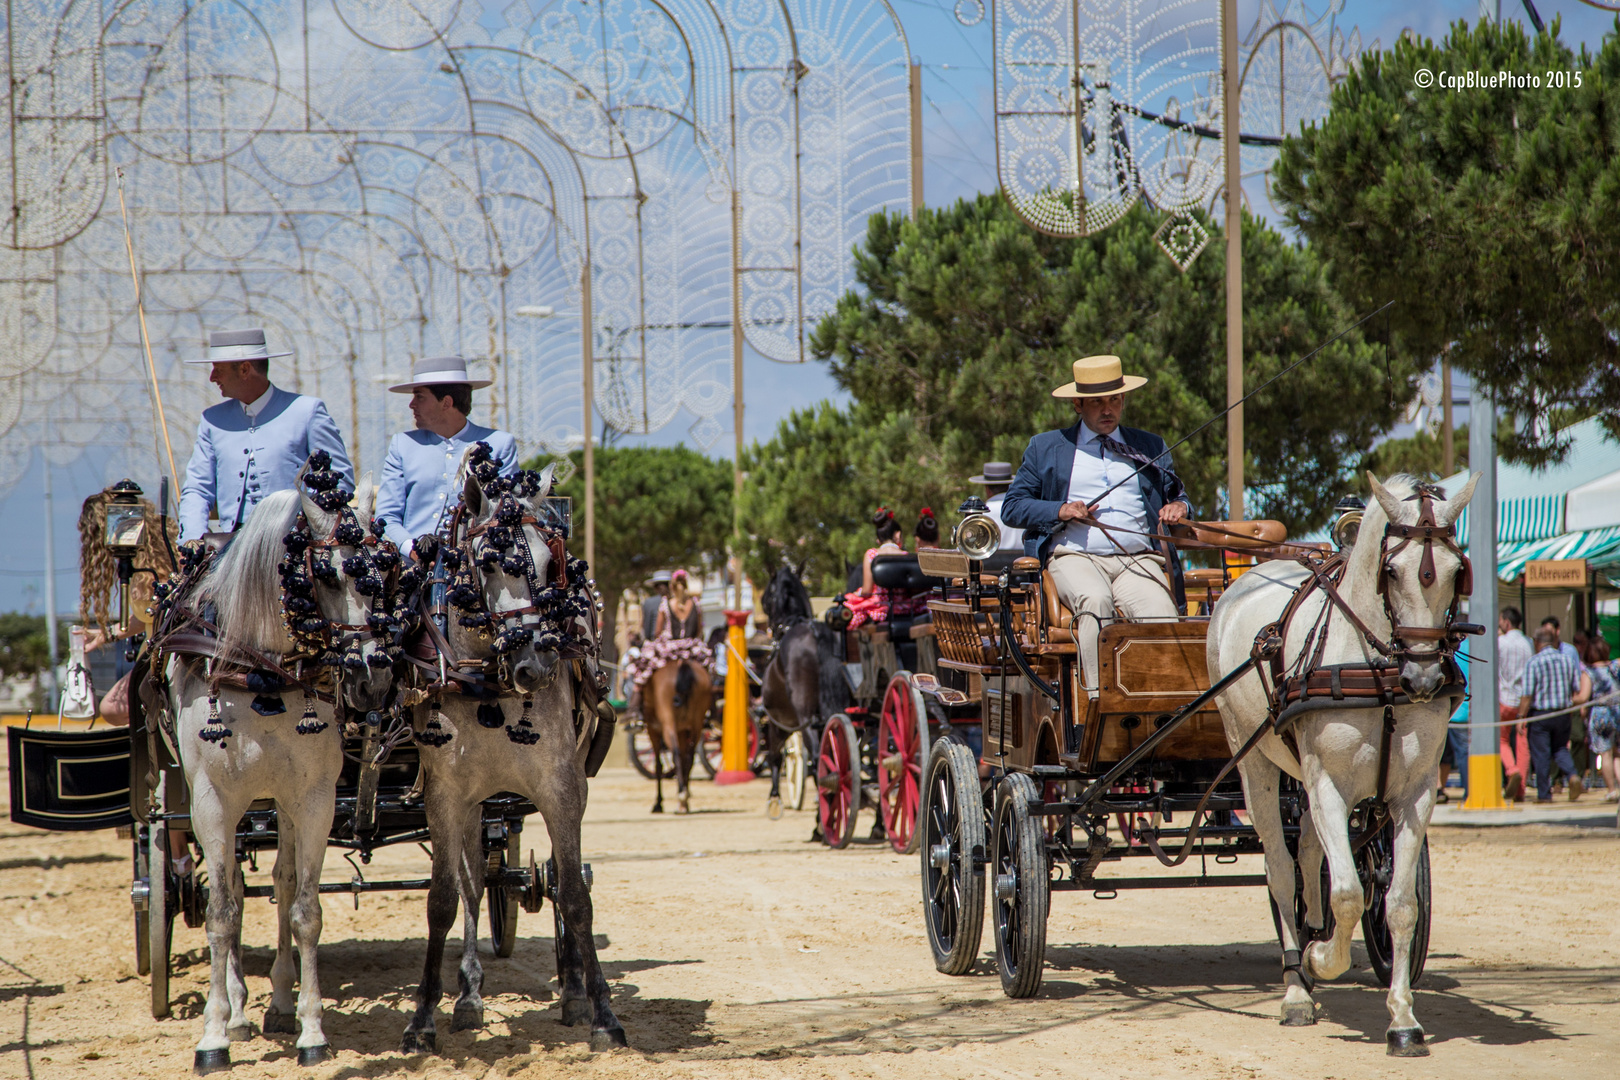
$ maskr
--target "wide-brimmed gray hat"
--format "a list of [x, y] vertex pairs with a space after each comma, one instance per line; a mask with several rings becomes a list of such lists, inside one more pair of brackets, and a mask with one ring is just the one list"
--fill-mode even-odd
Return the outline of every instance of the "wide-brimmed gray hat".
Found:
[[665, 569], [655, 571], [651, 577], [646, 582], [648, 585], [669, 584], [672, 578], [672, 571]]
[[233, 331], [219, 331], [210, 333], [206, 356], [185, 358], [185, 362], [190, 364], [227, 363], [267, 359], [291, 355], [291, 351], [271, 353], [267, 351], [265, 332], [262, 327]]
[[450, 384], [464, 384], [473, 389], [485, 388], [493, 384], [493, 379], [476, 380], [469, 377], [466, 360], [459, 356], [443, 356], [420, 359], [413, 365], [412, 381], [389, 387], [392, 393], [411, 393], [416, 387]]
[[1010, 485], [1014, 477], [1014, 469], [1011, 463], [1005, 462], [985, 462], [982, 474], [968, 478], [970, 483], [989, 485]]

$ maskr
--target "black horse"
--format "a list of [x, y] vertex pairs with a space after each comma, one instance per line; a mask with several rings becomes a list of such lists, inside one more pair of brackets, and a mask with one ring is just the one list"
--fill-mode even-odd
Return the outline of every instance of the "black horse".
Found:
[[762, 606], [768, 617], [776, 648], [763, 674], [761, 703], [770, 721], [765, 727], [767, 759], [771, 774], [770, 798], [772, 807], [780, 807], [780, 781], [784, 747], [793, 732], [802, 732], [810, 759], [814, 761], [825, 719], [847, 708], [851, 694], [842, 670], [842, 643], [839, 633], [814, 619], [809, 594], [801, 579], [802, 568], [784, 565], [775, 573], [762, 596]]

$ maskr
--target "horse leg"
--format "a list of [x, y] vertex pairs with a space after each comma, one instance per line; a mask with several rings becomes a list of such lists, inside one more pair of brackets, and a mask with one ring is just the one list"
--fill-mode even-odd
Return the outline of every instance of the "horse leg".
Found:
[[1389, 1055], [1406, 1057], [1427, 1056], [1429, 1051], [1424, 1042], [1425, 1032], [1415, 1016], [1410, 981], [1413, 935], [1418, 915], [1415, 891], [1418, 862], [1434, 795], [1429, 785], [1423, 784], [1414, 799], [1391, 805], [1394, 829], [1392, 878], [1385, 899], [1386, 919], [1392, 945], [1392, 973], [1386, 1004], [1392, 1021], [1385, 1035]]
[[766, 761], [770, 774], [771, 783], [768, 797], [767, 814], [774, 821], [782, 815], [782, 806], [780, 794], [780, 783], [785, 736], [774, 722], [767, 717], [764, 723], [764, 734], [766, 742]]
[[653, 753], [653, 769], [655, 776], [655, 802], [651, 810], [652, 813], [659, 814], [663, 813], [662, 782], [662, 770], [661, 766], [663, 750], [661, 738], [653, 734], [653, 725], [647, 725], [646, 730]]
[[1267, 881], [1279, 928], [1285, 993], [1280, 1014], [1283, 1026], [1303, 1026], [1315, 1023], [1315, 1009], [1308, 982], [1302, 973], [1299, 929], [1295, 922], [1295, 862], [1286, 845], [1279, 805], [1280, 771], [1272, 761], [1256, 753], [1239, 764], [1250, 820], [1263, 844]]
[[402, 1049], [404, 1053], [436, 1052], [435, 1011], [443, 991], [441, 970], [446, 937], [455, 919], [458, 901], [457, 864], [464, 859], [463, 838], [467, 833], [466, 810], [451, 793], [435, 789], [430, 775], [426, 803], [430, 835], [434, 837], [432, 871], [427, 900], [428, 930], [427, 954], [416, 998], [416, 1010], [402, 1038]]
[[676, 734], [676, 776], [678, 792], [677, 813], [686, 814], [690, 812], [689, 791], [689, 782], [697, 744], [704, 720], [704, 712], [699, 712], [692, 704], [688, 703], [685, 722], [679, 725]]
[[192, 801], [192, 827], [203, 850], [209, 878], [219, 885], [210, 890], [206, 919], [210, 956], [210, 988], [203, 1014], [204, 1032], [195, 1049], [194, 1068], [200, 1074], [229, 1068], [229, 1024], [234, 1008], [230, 999], [229, 972], [234, 945], [240, 938], [241, 896], [233, 886], [235, 824], [240, 818], [243, 807], [227, 804], [223, 796], [206, 778], [200, 776], [194, 786]]
[[323, 921], [319, 890], [320, 877], [335, 804], [335, 776], [324, 783], [316, 782], [305, 791], [295, 807], [279, 807], [278, 819], [292, 818], [296, 875], [296, 887], [289, 916], [292, 933], [299, 952], [300, 986], [296, 1007], [300, 1033], [296, 1042], [298, 1064], [313, 1067], [332, 1056], [323, 1029], [322, 1003], [317, 964], [318, 946]]
[[482, 813], [475, 807], [475, 812], [467, 816], [468, 830], [462, 842], [463, 855], [456, 863], [457, 888], [463, 907], [464, 940], [462, 961], [458, 971], [459, 992], [453, 1010], [452, 1031], [475, 1030], [484, 1028], [484, 1010], [481, 994], [483, 974], [477, 949], [479, 921], [485, 863], [482, 846]]
[[1343, 974], [1351, 964], [1351, 937], [1364, 909], [1364, 897], [1348, 834], [1348, 800], [1315, 758], [1308, 755], [1305, 765], [1313, 829], [1329, 865], [1331, 885], [1330, 902], [1335, 922], [1333, 933], [1329, 939], [1312, 943], [1306, 952], [1306, 971], [1312, 977], [1331, 981]]
[[[241, 955], [241, 926], [239, 917], [227, 968], [227, 996], [231, 1012], [227, 1023], [227, 1032], [231, 1041], [245, 1041], [252, 1038], [254, 1033], [246, 1014], [247, 1004], [247, 990], [244, 979]], [[244, 905], [244, 882], [239, 864], [233, 858], [230, 864], [230, 877], [226, 886], [234, 893], [239, 913]]]
[[282, 820], [278, 813], [278, 849], [273, 874], [278, 927], [277, 949], [271, 972], [271, 1001], [264, 1014], [263, 1033], [294, 1033], [298, 1030], [295, 1016], [296, 1010], [292, 989], [297, 973], [297, 965], [293, 955], [291, 916], [297, 880], [294, 833], [295, 827], [290, 818]]

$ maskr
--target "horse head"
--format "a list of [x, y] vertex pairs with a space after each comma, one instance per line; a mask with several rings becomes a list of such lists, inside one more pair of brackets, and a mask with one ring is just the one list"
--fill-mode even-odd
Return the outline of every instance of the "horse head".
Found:
[[[1400, 685], [1412, 702], [1429, 702], [1446, 681], [1446, 660], [1455, 649], [1451, 628], [1456, 619], [1460, 598], [1471, 592], [1471, 571], [1455, 537], [1455, 522], [1472, 497], [1479, 476], [1476, 472], [1458, 494], [1447, 499], [1437, 486], [1422, 484], [1405, 475], [1392, 476], [1386, 485], [1368, 473], [1371, 490], [1386, 520], [1382, 529], [1363, 527], [1355, 544], [1359, 554], [1365, 544], [1368, 570], [1377, 576], [1376, 590], [1383, 600], [1383, 614], [1390, 626], [1388, 642], [1400, 667]], [[1376, 565], [1370, 562], [1376, 546]]]
[[760, 601], [774, 632], [779, 634], [785, 624], [797, 618], [809, 619], [814, 615], [808, 592], [802, 581], [802, 565], [797, 568], [785, 562], [773, 575]]
[[502, 478], [486, 444], [478, 443], [464, 455], [459, 478], [463, 491], [463, 558], [467, 560], [481, 597], [483, 610], [460, 620], [465, 627], [469, 618], [487, 631], [483, 655], [495, 655], [515, 690], [526, 695], [551, 685], [559, 669], [559, 630], [542, 607], [549, 577], [553, 575], [551, 546], [540, 524], [547, 519], [545, 503], [553, 482], [553, 465], [538, 473], [526, 470]]
[[[386, 633], [393, 627], [393, 599], [388, 585], [396, 579], [401, 556], [384, 540], [372, 517], [376, 493], [370, 474], [363, 476], [353, 496], [331, 487], [313, 493], [300, 487], [300, 507], [310, 535], [307, 558], [313, 600], [330, 636], [329, 654], [338, 655], [337, 677], [345, 705], [365, 713], [382, 708], [393, 686], [393, 667]], [[373, 523], [369, 531], [360, 522]]]

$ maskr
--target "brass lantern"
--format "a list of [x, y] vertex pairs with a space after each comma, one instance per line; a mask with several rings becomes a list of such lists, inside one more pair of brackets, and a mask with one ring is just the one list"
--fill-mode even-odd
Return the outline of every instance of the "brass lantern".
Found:
[[140, 549], [146, 525], [145, 512], [141, 503], [142, 489], [127, 477], [109, 489], [111, 496], [107, 506], [107, 516], [103, 539], [104, 545], [116, 563], [119, 583], [119, 624], [126, 629], [129, 623], [130, 583], [135, 569], [134, 561]]
[[982, 499], [975, 496], [964, 501], [958, 509], [962, 516], [953, 532], [953, 545], [970, 559], [981, 561], [990, 557], [1000, 548], [1001, 528]]

